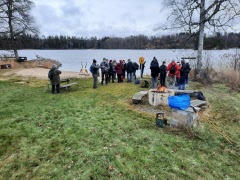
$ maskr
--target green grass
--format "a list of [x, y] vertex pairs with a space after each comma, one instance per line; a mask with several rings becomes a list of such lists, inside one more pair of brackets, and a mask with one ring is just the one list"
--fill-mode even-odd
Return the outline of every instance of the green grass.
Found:
[[[102, 86], [97, 89], [92, 89], [92, 79], [82, 79], [78, 80], [80, 87], [69, 92], [64, 91], [60, 94], [52, 95], [46, 88], [47, 81], [34, 79], [22, 80], [26, 83], [18, 83], [22, 81], [18, 78], [0, 82], [1, 95], [0, 114], [0, 179], [238, 179], [240, 174], [239, 142], [240, 136], [239, 132], [240, 112], [240, 95], [231, 91], [223, 85], [216, 85], [209, 87], [202, 87], [192, 82], [192, 88], [196, 87], [201, 88], [210, 104], [208, 110], [209, 118], [237, 142], [237, 145], [232, 146], [221, 136], [214, 131], [208, 124], [202, 123], [194, 132], [195, 138], [182, 130], [176, 130], [167, 127], [162, 129], [155, 126], [155, 115], [139, 111], [140, 106], [150, 106], [145, 103], [141, 105], [134, 105], [130, 102], [132, 96], [141, 89], [138, 85], [127, 83], [120, 84], [116, 83]], [[171, 110], [165, 107], [166, 111]]]

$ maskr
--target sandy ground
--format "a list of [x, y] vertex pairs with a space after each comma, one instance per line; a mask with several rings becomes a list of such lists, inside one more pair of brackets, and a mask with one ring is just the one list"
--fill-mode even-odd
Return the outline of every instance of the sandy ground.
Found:
[[[8, 71], [4, 73], [3, 76], [15, 76], [30, 77], [34, 77], [42, 79], [48, 79], [48, 75], [49, 69], [41, 68], [31, 68], [27, 69], [12, 69], [6, 70]], [[89, 74], [87, 75], [83, 74], [78, 73], [80, 72], [63, 71], [62, 72], [60, 75], [61, 78], [82, 78], [91, 77], [91, 75]]]

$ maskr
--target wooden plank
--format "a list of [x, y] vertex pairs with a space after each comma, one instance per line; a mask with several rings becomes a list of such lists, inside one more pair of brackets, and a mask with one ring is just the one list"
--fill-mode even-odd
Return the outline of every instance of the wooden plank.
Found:
[[74, 82], [72, 83], [71, 83], [60, 86], [60, 88], [68, 88], [68, 90], [71, 86], [76, 85], [78, 86], [78, 83]]
[[132, 97], [132, 100], [141, 100], [144, 96], [148, 94], [148, 91], [141, 91], [137, 93]]
[[196, 99], [197, 100], [191, 100], [190, 102], [191, 106], [196, 107], [206, 104], [206, 101], [204, 101]]

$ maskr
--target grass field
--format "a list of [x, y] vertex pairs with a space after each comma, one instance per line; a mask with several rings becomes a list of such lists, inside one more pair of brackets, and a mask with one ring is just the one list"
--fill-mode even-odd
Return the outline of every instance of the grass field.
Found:
[[[240, 179], [240, 147], [239, 143], [240, 135], [240, 94], [231, 91], [225, 86], [220, 84], [204, 87], [196, 83], [192, 83], [190, 88], [196, 88], [202, 90], [207, 99], [209, 106], [206, 112], [209, 118], [213, 122], [231, 137], [237, 144], [231, 145], [207, 124], [200, 121], [200, 125], [191, 132], [185, 129], [174, 129], [169, 127], [159, 128], [155, 126], [155, 114], [139, 110], [144, 106], [150, 108], [146, 101], [141, 105], [133, 105], [130, 98], [137, 92], [141, 90], [140, 86], [132, 83], [112, 84], [101, 86], [97, 89], [92, 89], [92, 79], [76, 79], [79, 84], [79, 89], [73, 89], [69, 92], [63, 91], [59, 94], [52, 95], [46, 88], [47, 80], [13, 78], [5, 81], [0, 81], [1, 96], [0, 113], [0, 179], [134, 179]], [[170, 113], [170, 108], [165, 107], [166, 114]]]

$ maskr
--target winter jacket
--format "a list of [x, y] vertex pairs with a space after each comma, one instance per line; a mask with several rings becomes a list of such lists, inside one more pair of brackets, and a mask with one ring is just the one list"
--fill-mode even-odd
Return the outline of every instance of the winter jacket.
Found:
[[56, 68], [51, 68], [54, 69], [53, 75], [53, 79], [50, 80], [52, 85], [55, 85], [60, 84], [60, 78], [59, 74], [61, 74], [61, 71]]
[[99, 74], [99, 65], [95, 64], [97, 63], [92, 63], [91, 68], [92, 66], [92, 74]]
[[182, 63], [182, 65], [180, 71], [180, 77], [187, 77], [187, 73], [188, 75], [187, 71], [187, 67], [185, 63]]
[[166, 65], [162, 65], [159, 67], [159, 71], [160, 75], [166, 75], [167, 71], [167, 69]]
[[103, 61], [102, 63], [101, 61], [100, 67], [102, 72], [108, 72], [109, 66], [109, 64], [108, 63]]
[[[168, 76], [173, 76], [177, 73], [175, 72], [174, 74], [170, 73], [170, 70], [172, 66], [176, 66], [178, 65], [174, 62], [172, 62], [168, 65], [167, 69], [168, 73]], [[177, 69], [177, 68], [176, 67], [176, 69]]]
[[127, 73], [133, 73], [133, 68], [134, 70], [133, 64], [130, 60], [127, 64]]
[[159, 65], [157, 60], [155, 59], [153, 60], [152, 61], [150, 65], [151, 72], [151, 76], [153, 77], [157, 77], [159, 73]]
[[176, 64], [176, 73], [175, 73], [177, 78], [180, 78], [180, 73], [181, 65], [177, 64]]
[[118, 63], [115, 68], [117, 74], [122, 74], [123, 65], [124, 64]]

